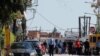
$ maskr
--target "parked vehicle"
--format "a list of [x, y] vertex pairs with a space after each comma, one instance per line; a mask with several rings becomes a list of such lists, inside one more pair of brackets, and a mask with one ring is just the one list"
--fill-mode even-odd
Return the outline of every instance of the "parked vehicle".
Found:
[[40, 42], [37, 40], [25, 40], [25, 42], [27, 42], [32, 43], [32, 44], [36, 51], [38, 55], [38, 56], [42, 56], [42, 52], [43, 53], [40, 47]]
[[89, 35], [89, 40], [91, 53], [96, 54], [97, 53], [96, 46], [97, 48], [96, 44], [99, 40], [100, 38], [100, 34], [91, 34], [93, 35]]
[[36, 56], [37, 54], [36, 50], [35, 49], [32, 45], [32, 43], [26, 42], [16, 42], [12, 44], [11, 47], [11, 51], [13, 55], [14, 56]]
[[37, 40], [26, 40], [23, 42], [28, 42], [32, 43], [34, 47], [38, 47], [39, 45], [39, 41]]

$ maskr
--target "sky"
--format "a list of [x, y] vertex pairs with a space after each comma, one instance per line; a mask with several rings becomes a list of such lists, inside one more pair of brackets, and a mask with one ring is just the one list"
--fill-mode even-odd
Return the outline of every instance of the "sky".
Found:
[[[92, 7], [91, 9], [91, 4], [89, 3], [84, 3], [87, 2], [92, 2], [92, 0], [38, 0], [38, 6], [33, 8], [36, 9], [36, 13], [32, 13], [34, 12], [32, 10], [28, 10], [24, 13], [26, 13], [27, 23], [27, 29], [30, 30], [34, 30], [38, 29], [36, 30], [41, 29], [43, 31], [50, 31], [52, 32], [55, 26], [59, 32], [63, 33], [64, 31], [68, 31], [68, 30], [70, 31], [69, 27], [70, 28], [78, 28], [78, 21], [79, 16], [85, 16], [83, 15], [90, 16], [91, 16], [91, 23], [95, 24], [96, 22], [96, 17], [95, 15], [85, 14], [86, 13], [90, 13], [94, 14], [93, 11]], [[28, 19], [32, 18], [33, 16], [34, 14], [35, 16], [33, 19], [29, 20]], [[73, 29], [73, 31], [78, 31], [78, 29], [77, 30]]]

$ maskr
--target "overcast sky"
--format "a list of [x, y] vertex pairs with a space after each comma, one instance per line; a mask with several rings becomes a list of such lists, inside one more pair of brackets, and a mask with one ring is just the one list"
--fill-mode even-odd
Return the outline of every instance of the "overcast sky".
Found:
[[[95, 15], [93, 15], [83, 14], [87, 12], [88, 13], [93, 13], [93, 9], [91, 8], [91, 4], [85, 3], [87, 1], [87, 2], [91, 2], [92, 0], [38, 0], [38, 4], [37, 8], [35, 8], [37, 12], [36, 13], [34, 19], [27, 21], [28, 30], [29, 29], [34, 29], [32, 30], [37, 29], [34, 27], [38, 27], [37, 30], [38, 28], [39, 30], [40, 26], [43, 31], [52, 31], [55, 26], [58, 30], [58, 31], [63, 32], [66, 30], [69, 30], [66, 28], [78, 28], [78, 18], [79, 16], [83, 16], [85, 15], [90, 16], [92, 17], [91, 22], [91, 23], [95, 23], [96, 22], [96, 18]], [[33, 12], [29, 10], [26, 12], [27, 17], [25, 18], [29, 19], [32, 18]]]

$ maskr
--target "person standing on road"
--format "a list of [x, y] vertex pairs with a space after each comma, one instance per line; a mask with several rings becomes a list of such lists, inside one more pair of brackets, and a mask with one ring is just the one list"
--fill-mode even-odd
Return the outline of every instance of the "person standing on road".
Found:
[[55, 43], [55, 53], [58, 54], [58, 40], [56, 38]]
[[66, 45], [67, 47], [66, 39], [62, 44], [62, 53], [63, 55], [66, 51]]
[[45, 54], [47, 51], [47, 44], [46, 39], [43, 43], [45, 50]]
[[89, 48], [90, 48], [88, 39], [86, 39], [85, 43], [84, 41], [84, 46], [85, 48], [84, 53], [85, 55], [89, 55]]
[[76, 54], [76, 48], [75, 41], [73, 41], [72, 50], [73, 48], [72, 54]]
[[67, 44], [68, 48], [68, 54], [72, 54], [72, 49], [73, 43], [70, 39]]
[[80, 39], [78, 39], [75, 44], [76, 46], [76, 53], [79, 55], [81, 55], [81, 42], [78, 40]]
[[51, 39], [49, 45], [49, 55], [52, 56], [54, 55], [54, 41], [55, 40]]
[[80, 41], [81, 47], [80, 48], [80, 52], [82, 56], [83, 53], [83, 43], [84, 42]]

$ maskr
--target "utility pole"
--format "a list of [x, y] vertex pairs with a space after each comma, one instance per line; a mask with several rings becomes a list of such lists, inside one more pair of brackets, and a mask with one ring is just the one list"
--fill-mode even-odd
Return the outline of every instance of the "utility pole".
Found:
[[22, 39], [24, 42], [26, 35], [26, 21], [25, 17], [23, 17], [21, 22], [23, 23], [21, 23], [23, 36]]
[[[1, 39], [2, 35], [1, 37], [2, 30], [2, 27], [0, 27], [0, 56], [1, 56], [1, 49], [2, 51], [1, 43]], [[1, 21], [0, 24], [1, 26]]]
[[81, 17], [79, 17], [79, 38], [81, 38]]

